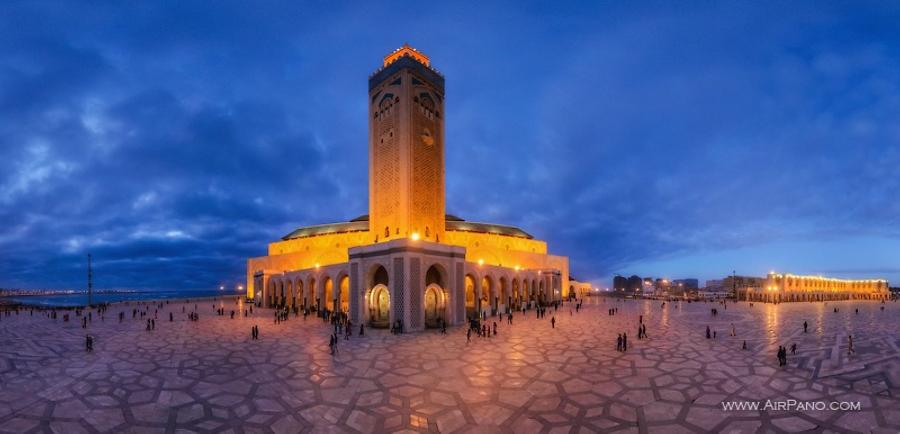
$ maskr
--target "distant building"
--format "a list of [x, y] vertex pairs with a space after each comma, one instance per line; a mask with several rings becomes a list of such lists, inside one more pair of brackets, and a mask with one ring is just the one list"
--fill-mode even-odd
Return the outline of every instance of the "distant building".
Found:
[[627, 285], [627, 290], [629, 294], [640, 293], [642, 290], [643, 280], [637, 275], [633, 275], [628, 278]]
[[699, 289], [699, 283], [698, 279], [694, 278], [686, 278], [684, 279], [679, 279], [673, 280], [673, 284], [678, 287], [686, 291], [695, 291]]
[[882, 279], [871, 279], [853, 280], [839, 279], [820, 276], [806, 276], [770, 272], [760, 285], [748, 286], [738, 286], [737, 297], [741, 300], [769, 302], [814, 301], [860, 299], [882, 300], [890, 297], [888, 282]]
[[766, 278], [762, 277], [746, 276], [728, 276], [722, 280], [722, 286], [725, 291], [733, 295], [739, 292], [754, 291], [760, 290], [766, 286]]
[[706, 280], [705, 285], [703, 289], [707, 292], [727, 292], [727, 288], [726, 290], [723, 279], [714, 279], [712, 280]]
[[628, 279], [620, 275], [616, 275], [613, 280], [613, 287], [614, 291], [619, 292], [623, 292], [627, 289]]
[[580, 281], [574, 276], [570, 275], [569, 281], [569, 285], [568, 298], [579, 298], [583, 297], [587, 295], [592, 291], [592, 285], [588, 282], [584, 282]]

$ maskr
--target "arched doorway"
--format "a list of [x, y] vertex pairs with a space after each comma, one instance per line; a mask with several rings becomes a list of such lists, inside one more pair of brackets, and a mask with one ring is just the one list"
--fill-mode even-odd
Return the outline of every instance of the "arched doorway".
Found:
[[309, 306], [317, 311], [320, 309], [320, 302], [319, 297], [317, 293], [316, 279], [310, 276], [307, 286], [307, 294]]
[[386, 285], [379, 284], [374, 287], [370, 293], [371, 300], [369, 300], [370, 310], [370, 326], [376, 328], [385, 328], [389, 327], [390, 321], [390, 294]]
[[447, 295], [444, 290], [445, 284], [443, 276], [440, 269], [436, 265], [432, 265], [427, 271], [425, 277], [424, 306], [425, 328], [435, 328], [440, 327], [442, 320], [446, 320], [446, 315]]
[[286, 281], [287, 287], [286, 291], [287, 297], [286, 304], [293, 308], [295, 304], [295, 295], [293, 285], [293, 281], [289, 279]]
[[297, 306], [302, 309], [305, 309], [307, 305], [306, 300], [303, 282], [302, 278], [298, 278], [295, 283], [295, 287], [296, 297]]
[[509, 301], [510, 297], [509, 290], [509, 285], [507, 279], [504, 277], [500, 277], [499, 282], [499, 298], [497, 301], [497, 308], [498, 312], [505, 312], [508, 306]]
[[476, 298], [476, 292], [475, 279], [470, 275], [465, 275], [465, 292], [466, 314], [467, 318], [474, 318], [478, 313], [478, 301]]
[[349, 312], [349, 277], [345, 275], [340, 279], [339, 288], [339, 308], [341, 312]]
[[268, 289], [264, 295], [265, 301], [264, 305], [267, 307], [273, 307], [275, 303], [274, 302], [275, 292], [276, 288], [276, 284], [274, 280], [269, 281]]
[[520, 299], [520, 294], [521, 288], [519, 279], [513, 279], [512, 284], [512, 292], [509, 305], [510, 310], [514, 310], [518, 307]]
[[383, 266], [379, 265], [371, 274], [367, 285], [370, 289], [367, 293], [366, 302], [368, 309], [369, 326], [375, 328], [386, 328], [390, 327], [391, 321], [391, 303], [389, 286], [389, 280], [387, 271]]
[[324, 291], [323, 298], [323, 304], [327, 310], [336, 311], [336, 305], [333, 280], [329, 277], [325, 277], [323, 284]]
[[483, 276], [481, 284], [481, 295], [482, 299], [481, 302], [481, 306], [486, 306], [492, 315], [496, 308], [495, 301], [495, 290], [491, 278], [488, 276]]

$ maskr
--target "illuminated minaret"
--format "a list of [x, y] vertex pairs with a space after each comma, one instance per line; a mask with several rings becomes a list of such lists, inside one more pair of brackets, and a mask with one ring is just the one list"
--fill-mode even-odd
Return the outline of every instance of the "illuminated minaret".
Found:
[[369, 78], [369, 203], [370, 229], [379, 241], [417, 236], [430, 241], [439, 241], [443, 239], [445, 223], [444, 166], [444, 77], [431, 68], [428, 57], [404, 43], [404, 46], [385, 56], [383, 66]]

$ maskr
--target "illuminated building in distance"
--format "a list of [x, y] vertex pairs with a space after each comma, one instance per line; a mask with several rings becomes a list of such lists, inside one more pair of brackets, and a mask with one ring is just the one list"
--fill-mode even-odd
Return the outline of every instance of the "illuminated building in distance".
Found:
[[786, 273], [777, 273], [772, 271], [767, 276], [764, 283], [758, 287], [738, 287], [736, 293], [738, 300], [772, 302], [817, 301], [862, 299], [879, 300], [884, 300], [890, 297], [888, 282], [882, 279], [873, 279], [851, 280], [809, 275], [797, 275]]

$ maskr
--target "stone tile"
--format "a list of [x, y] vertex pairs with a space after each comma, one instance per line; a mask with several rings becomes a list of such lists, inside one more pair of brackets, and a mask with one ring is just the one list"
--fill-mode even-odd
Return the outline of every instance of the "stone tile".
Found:
[[[161, 317], [172, 309], [177, 321], [159, 321], [155, 332], [147, 333], [141, 320], [130, 320], [130, 310], [140, 304], [112, 306], [107, 316], [115, 319], [119, 310], [127, 311], [127, 321], [94, 321], [88, 330], [98, 339], [95, 353], [79, 352], [85, 332], [75, 323], [54, 322], [40, 315], [3, 318], [0, 328], [0, 432], [52, 431], [57, 432], [178, 432], [203, 431], [240, 432], [538, 432], [680, 432], [715, 431], [731, 433], [814, 430], [900, 432], [900, 356], [895, 336], [900, 327], [900, 305], [869, 302], [830, 302], [823, 316], [820, 304], [730, 305], [713, 318], [706, 303], [671, 303], [661, 309], [659, 302], [589, 299], [582, 313], [561, 317], [556, 329], [526, 313], [512, 326], [501, 324], [499, 336], [465, 342], [465, 329], [455, 327], [446, 337], [432, 332], [397, 336], [378, 329], [342, 342], [337, 357], [327, 353], [328, 326], [317, 319], [296, 317], [274, 325], [271, 310], [257, 308], [253, 317], [231, 319], [213, 315], [211, 303], [199, 303], [201, 322], [186, 321], [179, 301], [163, 307]], [[862, 411], [723, 411], [722, 402], [781, 400], [860, 402]], [[638, 315], [643, 315], [651, 339], [630, 341], [627, 354], [614, 351], [615, 334], [636, 329]], [[778, 345], [797, 343], [801, 351], [780, 368], [772, 357]], [[857, 355], [846, 356], [846, 336], [853, 333]], [[256, 323], [261, 328], [261, 340], [249, 341], [249, 328]], [[718, 339], [708, 341], [703, 335], [706, 325], [720, 331]], [[802, 334], [803, 320], [815, 325], [815, 333]], [[727, 336], [732, 322], [737, 327], [739, 338]], [[606, 315], [608, 307], [619, 307], [619, 315]], [[832, 314], [830, 304], [840, 304], [840, 313]], [[745, 339], [750, 350], [739, 349]], [[228, 308], [231, 301], [215, 301]]]

